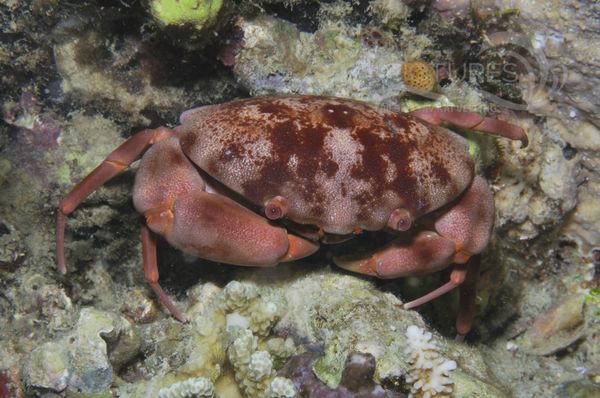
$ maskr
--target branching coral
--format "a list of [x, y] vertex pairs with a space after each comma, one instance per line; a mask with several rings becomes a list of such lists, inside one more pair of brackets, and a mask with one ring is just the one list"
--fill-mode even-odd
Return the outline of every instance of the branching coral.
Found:
[[228, 349], [228, 357], [230, 362], [234, 368], [236, 380], [240, 388], [248, 398], [261, 398], [267, 396], [275, 398], [283, 397], [281, 398], [294, 397], [296, 394], [293, 383], [288, 379], [279, 377], [275, 377], [275, 370], [273, 366], [273, 360], [268, 351], [257, 351], [259, 343], [258, 339], [249, 329], [237, 330], [237, 336]]
[[210, 398], [214, 397], [214, 386], [211, 380], [205, 377], [199, 377], [197, 378], [191, 378], [181, 382], [175, 383], [167, 388], [164, 388], [159, 391], [158, 398]]
[[[291, 397], [295, 395], [294, 385], [282, 378], [276, 378], [275, 363], [281, 363], [285, 359], [295, 353], [295, 347], [291, 340], [279, 338], [267, 338], [273, 326], [278, 319], [280, 309], [276, 303], [262, 299], [259, 295], [255, 285], [233, 281], [228, 284], [216, 298], [214, 305], [204, 311], [202, 315], [197, 318], [196, 323], [204, 336], [219, 335], [222, 349], [226, 349], [229, 361], [233, 367], [237, 384], [247, 397]], [[224, 330], [216, 327], [214, 323], [215, 318], [224, 320]]]
[[234, 281], [226, 286], [223, 292], [223, 309], [227, 314], [228, 326], [235, 324], [239, 326], [246, 326], [254, 333], [259, 336], [266, 336], [279, 318], [278, 309], [277, 304], [260, 300], [255, 286]]
[[221, 394], [219, 380], [230, 366], [225, 364], [228, 359], [239, 388], [247, 398], [284, 398], [296, 396], [294, 387], [290, 380], [275, 377], [277, 371], [290, 356], [296, 354], [296, 348], [291, 338], [269, 336], [273, 327], [278, 320], [281, 306], [260, 296], [257, 285], [233, 281], [221, 289], [209, 283], [191, 292], [195, 303], [187, 314], [192, 320], [190, 335], [179, 343], [178, 351], [187, 354], [185, 362], [176, 369], [139, 386], [123, 389], [120, 393], [123, 397], [158, 396], [166, 398], [209, 397]]
[[421, 398], [450, 397], [453, 390], [452, 386], [454, 383], [448, 375], [449, 371], [456, 369], [456, 362], [441, 357], [437, 351], [437, 345], [432, 341], [432, 334], [414, 325], [407, 327], [406, 335], [409, 345], [406, 350], [406, 354], [410, 355], [410, 362], [412, 366], [406, 378], [406, 382], [413, 383], [409, 397]]
[[271, 382], [270, 386], [267, 392], [269, 398], [289, 398], [296, 397], [296, 390], [292, 381], [289, 379], [282, 377], [275, 377]]

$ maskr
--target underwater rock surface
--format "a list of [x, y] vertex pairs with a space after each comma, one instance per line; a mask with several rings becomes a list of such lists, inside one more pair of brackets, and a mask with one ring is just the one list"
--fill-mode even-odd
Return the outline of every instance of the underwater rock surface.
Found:
[[[480, 397], [549, 397], [596, 396], [600, 387], [600, 71], [600, 3], [590, 0], [443, 1], [393, 0], [312, 2], [300, 0], [230, 1], [174, 2], [11, 0], [0, 3], [0, 326], [0, 397], [251, 397], [383, 397], [424, 396], [424, 386], [439, 386], [431, 396]], [[383, 281], [348, 273], [332, 266], [330, 246], [304, 260], [265, 270], [223, 265], [189, 257], [158, 241], [160, 283], [192, 322], [185, 325], [174, 320], [147, 285], [142, 268], [139, 221], [130, 199], [136, 165], [93, 193], [68, 220], [66, 277], [57, 272], [54, 251], [56, 205], [68, 190], [131, 134], [146, 128], [177, 125], [182, 110], [257, 95], [286, 93], [319, 94], [355, 98], [403, 112], [430, 106], [454, 106], [492, 115], [519, 125], [528, 132], [529, 146], [468, 133], [478, 170], [491, 184], [496, 204], [496, 230], [483, 258], [474, 329], [463, 344], [452, 341], [458, 296], [453, 292], [415, 311], [402, 310], [401, 303], [422, 295], [448, 280], [447, 274]], [[414, 358], [424, 358], [438, 365], [437, 382], [429, 385]], [[417, 86], [427, 65], [433, 67], [435, 83]], [[420, 62], [412, 76], [402, 76], [403, 64]], [[429, 353], [423, 357], [410, 354], [415, 342]], [[357, 251], [372, 243], [361, 241], [348, 247]]]

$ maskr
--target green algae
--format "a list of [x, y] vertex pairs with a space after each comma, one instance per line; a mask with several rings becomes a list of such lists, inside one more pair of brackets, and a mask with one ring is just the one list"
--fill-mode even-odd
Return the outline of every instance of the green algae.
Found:
[[223, 5], [223, 0], [152, 0], [150, 4], [153, 16], [164, 26], [175, 25], [182, 25], [189, 24], [193, 26], [198, 30], [202, 30], [214, 24]]

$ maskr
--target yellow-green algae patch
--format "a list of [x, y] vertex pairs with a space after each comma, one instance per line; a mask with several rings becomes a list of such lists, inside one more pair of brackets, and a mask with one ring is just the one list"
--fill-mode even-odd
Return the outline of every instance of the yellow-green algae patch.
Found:
[[223, 0], [155, 0], [151, 2], [151, 9], [154, 16], [161, 24], [166, 26], [171, 25], [184, 25], [186, 24], [193, 25], [196, 29], [201, 30], [215, 22], [223, 4]]

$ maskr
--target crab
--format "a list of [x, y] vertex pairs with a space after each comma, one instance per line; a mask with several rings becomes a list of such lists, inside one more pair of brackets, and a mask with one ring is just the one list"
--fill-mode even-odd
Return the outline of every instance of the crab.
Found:
[[526, 140], [526, 135], [521, 128], [506, 122], [453, 108], [425, 108], [407, 114], [373, 106], [363, 102], [333, 97], [299, 95], [259, 97], [191, 109], [180, 115], [180, 124], [173, 129], [162, 127], [141, 131], [124, 142], [68, 193], [58, 206], [56, 247], [58, 269], [65, 274], [64, 236], [66, 219], [88, 195], [140, 158], [133, 191], [133, 205], [145, 218], [141, 231], [144, 275], [155, 293], [175, 317], [184, 322], [186, 318], [160, 286], [156, 255], [156, 236], [163, 236], [173, 247], [202, 258], [226, 264], [266, 267], [303, 258], [312, 254], [322, 245], [350, 240], [365, 231], [387, 231], [396, 236], [386, 245], [372, 252], [335, 257], [334, 262], [342, 268], [380, 278], [395, 278], [433, 273], [452, 265], [449, 281], [428, 294], [404, 304], [405, 309], [415, 308], [461, 285], [461, 306], [456, 324], [458, 336], [464, 337], [472, 325], [478, 266], [477, 257], [489, 242], [494, 222], [494, 198], [484, 179], [475, 174], [467, 140], [440, 125], [449, 124], [498, 135], [515, 140]]

